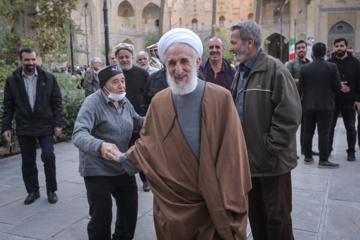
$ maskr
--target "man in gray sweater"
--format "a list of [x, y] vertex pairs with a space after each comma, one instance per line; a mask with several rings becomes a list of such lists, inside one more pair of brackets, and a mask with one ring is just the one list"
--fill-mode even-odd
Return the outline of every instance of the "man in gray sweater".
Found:
[[115, 147], [123, 151], [127, 150], [133, 132], [138, 132], [141, 128], [145, 119], [138, 115], [131, 104], [125, 96], [125, 78], [119, 65], [115, 64], [107, 67], [99, 72], [100, 89], [86, 98], [80, 110], [74, 127], [73, 138], [73, 142], [79, 149], [79, 172], [84, 178], [89, 206], [89, 212], [91, 219], [88, 225], [88, 234], [90, 240], [103, 239], [111, 239], [112, 201], [111, 195], [115, 198], [117, 207], [117, 217], [114, 234], [112, 235], [112, 239], [133, 239], [137, 217], [138, 198], [136, 180], [134, 176], [129, 176], [120, 164], [113, 161], [107, 161], [104, 157], [104, 153], [110, 149]]

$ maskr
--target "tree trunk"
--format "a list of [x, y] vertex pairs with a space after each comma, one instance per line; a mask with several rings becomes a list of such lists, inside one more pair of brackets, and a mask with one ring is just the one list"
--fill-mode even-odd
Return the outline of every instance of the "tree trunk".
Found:
[[[17, 43], [17, 49], [21, 49], [25, 45], [34, 49], [38, 56], [40, 55], [39, 51], [39, 47], [37, 39], [37, 31], [33, 27], [36, 21], [35, 16], [36, 11], [35, 10], [35, 4], [31, 1], [25, 1], [21, 6], [17, 7], [13, 17], [14, 21], [13, 30], [17, 36], [19, 40]], [[32, 42], [31, 46], [25, 43], [29, 43], [30, 41]]]
[[163, 34], [164, 17], [164, 10], [165, 4], [165, 0], [161, 0], [160, 8], [160, 12], [159, 27], [159, 38], [161, 38]]
[[216, 23], [216, 10], [217, 0], [213, 0], [212, 9], [212, 18], [211, 33], [211, 37], [214, 37], [215, 36], [215, 32], [213, 27]]

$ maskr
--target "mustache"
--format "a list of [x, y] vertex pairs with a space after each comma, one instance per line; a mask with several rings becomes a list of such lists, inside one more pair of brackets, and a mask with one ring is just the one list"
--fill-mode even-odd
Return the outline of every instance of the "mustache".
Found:
[[174, 73], [174, 77], [176, 78], [180, 78], [188, 75], [187, 74], [186, 72], [182, 72], [181, 74]]

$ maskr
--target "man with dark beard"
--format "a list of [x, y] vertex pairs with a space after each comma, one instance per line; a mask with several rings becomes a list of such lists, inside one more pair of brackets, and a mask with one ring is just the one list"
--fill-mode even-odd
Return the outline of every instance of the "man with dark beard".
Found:
[[[296, 84], [298, 84], [300, 75], [300, 71], [302, 66], [308, 63], [310, 63], [310, 60], [306, 58], [307, 50], [307, 45], [305, 41], [301, 40], [299, 40], [299, 41], [295, 43], [295, 50], [296, 58], [286, 63], [285, 65], [290, 72]], [[301, 154], [304, 154], [303, 144], [304, 128], [303, 120], [302, 118], [301, 125], [300, 136]], [[319, 155], [319, 153], [313, 151], [312, 154], [315, 155]]]
[[253, 187], [249, 193], [249, 218], [254, 240], [281, 239], [293, 240], [292, 222], [291, 218], [292, 204], [291, 170], [297, 166], [296, 142], [296, 134], [301, 118], [301, 105], [299, 95], [291, 75], [281, 62], [270, 56], [261, 49], [261, 29], [254, 21], [242, 21], [231, 27], [231, 38], [229, 51], [235, 55], [234, 59], [240, 63], [230, 90], [241, 121], [248, 151], [252, 183]]
[[214, 84], [202, 81], [197, 78], [196, 71], [201, 61], [203, 47], [200, 38], [193, 32], [187, 29], [178, 28], [165, 33], [159, 41], [159, 57], [166, 65], [169, 88], [157, 93], [153, 99], [142, 130], [140, 134], [141, 138], [125, 153], [121, 154], [115, 146], [106, 154], [122, 165], [129, 175], [134, 175], [140, 168], [146, 175], [154, 196], [154, 221], [157, 239], [161, 240], [206, 239], [246, 239], [247, 211], [247, 194], [251, 187], [246, 147], [242, 132], [241, 125], [229, 91]]
[[345, 85], [345, 90], [338, 91], [335, 96], [335, 107], [330, 135], [330, 154], [333, 149], [332, 146], [333, 144], [334, 132], [339, 114], [340, 112], [346, 129], [348, 146], [347, 153], [347, 161], [356, 161], [355, 152], [356, 137], [355, 120], [355, 108], [360, 112], [360, 63], [352, 54], [347, 52], [348, 41], [343, 38], [339, 38], [334, 41], [334, 51], [335, 53], [328, 61], [336, 64], [339, 72], [342, 85]]
[[199, 70], [205, 78], [207, 82], [211, 82], [218, 85], [222, 86], [228, 89], [230, 89], [236, 70], [235, 68], [232, 68], [230, 64], [222, 57], [225, 51], [225, 48], [223, 40], [217, 37], [214, 37], [209, 40], [207, 50], [209, 57], [206, 61], [200, 64]]
[[45, 71], [39, 66], [36, 65], [36, 54], [34, 50], [30, 48], [22, 48], [19, 53], [19, 60], [22, 65], [7, 77], [4, 93], [3, 109], [2, 130], [3, 135], [6, 141], [11, 142], [12, 121], [15, 114], [16, 122], [16, 133], [21, 150], [22, 164], [22, 175], [28, 195], [23, 204], [30, 204], [40, 197], [38, 177], [38, 170], [36, 164], [36, 145], [38, 140], [42, 151], [41, 158], [44, 164], [44, 169], [46, 180], [46, 189], [48, 197], [48, 201], [53, 204], [57, 202], [57, 196], [55, 191], [57, 191], [56, 172], [55, 157], [53, 143], [53, 135], [57, 136], [61, 133], [61, 129], [63, 120], [62, 109], [62, 99], [60, 89], [56, 79], [52, 73]]

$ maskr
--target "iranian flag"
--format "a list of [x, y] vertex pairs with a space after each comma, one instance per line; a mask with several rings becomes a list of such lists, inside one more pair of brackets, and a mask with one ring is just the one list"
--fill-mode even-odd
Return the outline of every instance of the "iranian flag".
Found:
[[291, 38], [289, 44], [289, 60], [294, 60], [295, 58], [295, 39], [293, 38]]

